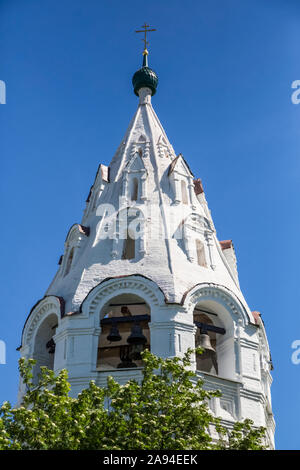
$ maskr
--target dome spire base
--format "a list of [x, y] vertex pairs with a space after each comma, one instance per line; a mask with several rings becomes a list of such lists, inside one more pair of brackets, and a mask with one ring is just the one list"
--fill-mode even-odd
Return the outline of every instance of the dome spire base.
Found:
[[146, 87], [141, 87], [138, 92], [139, 98], [139, 103], [140, 105], [151, 104], [151, 101], [152, 91], [150, 88]]

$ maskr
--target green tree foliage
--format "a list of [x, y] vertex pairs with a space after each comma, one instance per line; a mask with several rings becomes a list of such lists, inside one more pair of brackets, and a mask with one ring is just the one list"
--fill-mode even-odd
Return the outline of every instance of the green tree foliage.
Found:
[[[14, 408], [6, 401], [0, 409], [0, 450], [13, 449], [65, 449], [78, 450], [87, 449], [118, 450], [143, 449], [147, 450], [230, 449], [263, 449], [265, 428], [253, 428], [250, 419], [236, 424], [229, 434], [220, 424], [219, 420], [212, 416], [207, 403], [212, 397], [220, 396], [220, 392], [203, 390], [203, 381], [195, 380], [195, 374], [189, 369], [192, 350], [182, 358], [160, 359], [146, 350], [143, 354], [142, 382], [131, 380], [122, 386], [109, 376], [106, 388], [99, 387], [93, 382], [74, 399], [69, 396], [70, 387], [66, 370], [62, 370], [56, 377], [53, 371], [42, 366], [38, 384], [32, 382], [32, 368], [36, 361], [22, 358], [19, 363], [20, 373], [27, 388], [21, 407]], [[219, 433], [219, 442], [212, 442], [209, 432], [209, 426], [215, 426]]]

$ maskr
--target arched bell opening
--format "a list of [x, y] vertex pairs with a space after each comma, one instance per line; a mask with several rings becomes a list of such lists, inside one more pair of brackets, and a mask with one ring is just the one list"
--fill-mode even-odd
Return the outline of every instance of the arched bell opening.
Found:
[[150, 349], [150, 333], [149, 329], [150, 315], [150, 306], [140, 297], [133, 294], [122, 294], [110, 300], [102, 310], [101, 319], [101, 333], [99, 338], [97, 362], [97, 370], [106, 370], [130, 368], [143, 367], [141, 352], [146, 349]]
[[203, 347], [205, 353], [201, 355], [196, 355], [197, 370], [214, 374], [224, 378], [232, 379], [236, 379], [237, 366], [238, 362], [237, 353], [235, 348], [234, 331], [234, 324], [231, 313], [219, 302], [214, 300], [206, 299], [197, 303], [193, 314], [194, 322], [197, 327], [195, 339], [195, 346]]
[[42, 323], [38, 329], [35, 338], [33, 357], [37, 361], [34, 367], [33, 372], [33, 379], [34, 383], [37, 383], [41, 367], [45, 366], [49, 369], [54, 370], [55, 350], [55, 342], [53, 338], [55, 334], [58, 323], [58, 319], [56, 314], [50, 314]]
[[203, 354], [196, 354], [196, 369], [200, 371], [211, 373], [218, 374], [218, 365], [216, 349], [216, 333], [213, 331], [207, 329], [206, 325], [212, 326], [213, 324], [212, 320], [205, 313], [201, 313], [196, 310], [193, 315], [194, 321], [197, 327], [195, 338], [195, 346], [203, 349]]
[[203, 350], [202, 354], [196, 354], [196, 369], [205, 372], [217, 375], [222, 375], [222, 366], [220, 369], [221, 361], [219, 355], [219, 343], [223, 340], [219, 339], [227, 333], [222, 322], [215, 308], [211, 305], [207, 305], [200, 303], [196, 305], [193, 314], [193, 321], [197, 328], [195, 338], [195, 347], [201, 347]]

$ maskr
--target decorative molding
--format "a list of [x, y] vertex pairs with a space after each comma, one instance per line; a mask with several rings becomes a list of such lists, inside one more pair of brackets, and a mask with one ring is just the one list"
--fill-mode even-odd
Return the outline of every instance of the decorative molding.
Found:
[[69, 245], [74, 239], [78, 238], [82, 235], [89, 236], [90, 232], [90, 228], [77, 223], [75, 224], [73, 224], [69, 230], [69, 231], [66, 238], [65, 244]]
[[128, 275], [130, 276], [119, 277], [107, 279], [103, 281], [91, 290], [82, 303], [80, 309], [81, 312], [85, 312], [89, 314], [94, 314], [107, 302], [113, 297], [122, 293], [133, 293], [145, 299], [145, 300], [149, 305], [151, 307], [165, 306], [165, 300], [164, 295], [155, 282], [145, 277], [138, 275]]
[[263, 392], [255, 390], [252, 390], [248, 388], [244, 387], [245, 388], [241, 388], [240, 392], [240, 396], [244, 398], [246, 398], [250, 400], [253, 400], [260, 403], [264, 405], [266, 404], [266, 397]]
[[22, 334], [22, 347], [30, 342], [36, 329], [42, 318], [45, 319], [48, 315], [52, 313], [56, 314], [59, 322], [64, 315], [65, 303], [63, 297], [51, 296], [46, 296], [35, 304], [35, 305], [32, 309], [25, 323]]
[[168, 143], [165, 137], [161, 134], [156, 144], [159, 157], [162, 158], [168, 158], [172, 159], [172, 156], [174, 159], [174, 155], [173, 157], [172, 152]]
[[198, 284], [189, 291], [185, 293], [182, 299], [181, 303], [186, 305], [188, 311], [192, 310], [200, 300], [207, 298], [214, 300], [220, 303], [230, 312], [237, 316], [242, 318], [245, 324], [249, 323], [249, 318], [248, 314], [245, 309], [241, 304], [234, 293], [228, 289], [224, 287], [211, 284]]
[[254, 350], [258, 352], [259, 352], [259, 343], [257, 342], [252, 341], [241, 337], [240, 339], [240, 343], [243, 348], [246, 348]]
[[149, 323], [149, 328], [153, 330], [162, 329], [174, 330], [178, 330], [182, 331], [186, 333], [195, 334], [197, 328], [194, 323], [190, 324], [190, 323], [181, 322], [173, 320], [171, 321], [164, 322], [154, 321], [156, 322], [152, 321]]
[[55, 335], [55, 340], [71, 337], [84, 336], [82, 335], [95, 336], [99, 337], [97, 336], [101, 333], [101, 328], [99, 327], [88, 327], [84, 328], [73, 328], [65, 329], [56, 334]]
[[78, 257], [80, 247], [83, 242], [81, 241], [90, 235], [90, 227], [84, 226], [80, 224], [73, 224], [68, 233], [66, 238], [65, 245], [65, 251], [60, 264], [60, 268], [59, 273], [64, 276], [69, 273], [66, 273], [66, 269], [71, 252], [73, 251], [72, 261], [69, 268], [72, 268], [76, 262]]
[[235, 407], [235, 403], [233, 399], [221, 397], [219, 401], [221, 409], [228, 413], [235, 419], [237, 418], [236, 416]]

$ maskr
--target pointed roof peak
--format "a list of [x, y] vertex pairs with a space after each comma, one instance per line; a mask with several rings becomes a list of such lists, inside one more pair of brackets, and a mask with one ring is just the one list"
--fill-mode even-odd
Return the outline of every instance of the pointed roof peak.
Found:
[[183, 153], [179, 153], [175, 159], [174, 159], [170, 165], [168, 174], [170, 175], [174, 170], [177, 164], [180, 160], [182, 160], [188, 171], [192, 177], [194, 176], [188, 164], [184, 158], [182, 154]]

